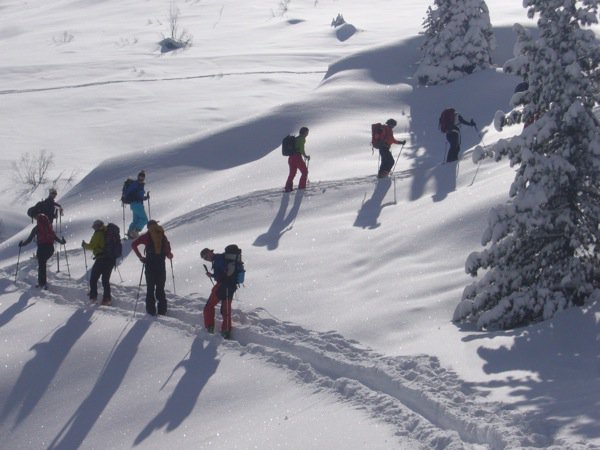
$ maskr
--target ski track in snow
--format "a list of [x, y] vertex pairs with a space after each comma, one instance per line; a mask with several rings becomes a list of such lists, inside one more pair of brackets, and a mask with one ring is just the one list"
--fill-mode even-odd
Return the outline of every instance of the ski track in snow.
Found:
[[215, 74], [195, 75], [175, 77], [167, 77], [136, 79], [110, 80], [49, 87], [32, 88], [14, 89], [0, 90], [0, 95], [24, 94], [38, 92], [84, 88], [101, 86], [118, 84], [139, 83], [165, 82], [172, 81], [180, 81], [211, 78], [219, 78], [235, 76], [272, 75], [294, 75], [317, 74], [326, 74], [325, 70], [301, 71], [290, 71], [280, 70], [278, 71], [256, 71], [220, 73]]
[[[505, 449], [566, 448], [559, 442], [548, 442], [548, 438], [530, 432], [527, 417], [500, 403], [485, 403], [480, 395], [451, 371], [441, 367], [437, 358], [426, 355], [391, 357], [379, 354], [355, 341], [346, 339], [335, 331], [316, 332], [277, 318], [264, 309], [259, 308], [248, 312], [234, 309], [234, 340], [221, 342], [222, 347], [228, 351], [251, 355], [286, 372], [314, 390], [336, 396], [356, 408], [363, 410], [375, 420], [382, 421], [396, 428], [397, 436], [414, 441], [415, 448], [447, 450]], [[22, 290], [33, 289], [32, 295], [60, 304], [86, 308], [91, 307], [85, 299], [88, 286], [85, 276], [77, 280], [68, 278], [64, 271], [59, 274], [49, 273], [50, 291], [38, 291], [28, 286], [34, 285], [38, 267], [34, 258], [22, 262], [17, 287]], [[207, 299], [197, 294], [179, 296], [169, 293], [169, 316], [157, 318], [156, 324], [182, 331], [192, 336], [202, 333], [209, 339], [222, 339], [202, 331], [202, 308]], [[138, 286], [124, 286], [112, 280], [113, 307], [99, 307], [103, 313], [148, 320], [144, 310], [144, 289], [138, 290]], [[257, 192], [212, 206], [213, 210], [235, 206], [242, 202], [283, 194], [273, 190]], [[373, 176], [336, 182], [318, 183], [317, 188], [321, 191], [350, 183], [373, 182]], [[179, 219], [184, 223], [198, 219], [208, 211], [204, 208]], [[0, 272], [5, 280], [14, 279], [14, 266]], [[176, 226], [179, 220], [171, 220], [170, 227]], [[592, 449], [582, 445], [576, 449]]]

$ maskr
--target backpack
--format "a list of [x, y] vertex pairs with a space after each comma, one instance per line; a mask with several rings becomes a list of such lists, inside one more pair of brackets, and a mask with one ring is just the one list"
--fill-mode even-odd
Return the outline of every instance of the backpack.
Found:
[[29, 208], [28, 207], [27, 214], [31, 219], [34, 219], [38, 213], [42, 212], [42, 204], [41, 206], [42, 201], [38, 202], [33, 206]]
[[439, 128], [442, 133], [448, 133], [452, 129], [455, 124], [455, 118], [456, 112], [454, 108], [448, 108], [443, 110], [440, 116], [439, 121]]
[[122, 255], [122, 246], [119, 227], [113, 223], [109, 223], [106, 227], [104, 234], [104, 249], [102, 252], [102, 256], [109, 258], [120, 258]]
[[245, 270], [244, 263], [242, 260], [242, 251], [236, 244], [232, 244], [225, 247], [224, 257], [227, 263], [226, 270], [226, 275], [230, 278], [234, 280], [237, 285], [243, 284], [245, 279]]
[[40, 214], [37, 218], [37, 234], [36, 236], [38, 245], [52, 245], [54, 242], [55, 235], [53, 231], [52, 226], [47, 216]]
[[282, 141], [282, 155], [285, 156], [291, 156], [295, 151], [295, 141], [296, 137], [292, 135], [287, 135]]
[[385, 144], [383, 140], [384, 138], [384, 125], [380, 123], [375, 123], [371, 125], [371, 132], [372, 136], [371, 143], [374, 148], [379, 149]]
[[134, 181], [133, 179], [129, 178], [127, 178], [123, 184], [121, 200], [123, 204], [129, 204], [134, 200], [132, 197], [132, 193], [127, 194], [127, 192], [130, 186]]

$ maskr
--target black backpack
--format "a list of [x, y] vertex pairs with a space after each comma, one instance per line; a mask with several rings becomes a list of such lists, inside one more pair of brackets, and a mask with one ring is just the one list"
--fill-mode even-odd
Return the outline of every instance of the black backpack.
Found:
[[122, 246], [119, 227], [113, 223], [109, 223], [106, 227], [104, 234], [104, 249], [102, 253], [103, 256], [109, 258], [120, 258], [122, 255]]
[[243, 284], [245, 279], [245, 270], [244, 263], [242, 260], [242, 251], [236, 244], [232, 244], [225, 247], [224, 256], [227, 264], [226, 273], [227, 277], [231, 278], [238, 285]]
[[456, 112], [454, 108], [448, 108], [443, 110], [441, 114], [438, 122], [439, 128], [442, 133], [448, 133], [454, 127], [455, 123]]
[[292, 135], [287, 135], [282, 141], [282, 155], [285, 156], [291, 156], [295, 151], [295, 141], [296, 137]]
[[27, 214], [31, 219], [35, 219], [36, 215], [42, 212], [42, 201], [39, 201], [33, 206], [27, 209]]
[[128, 197], [126, 194], [129, 187], [134, 181], [133, 179], [129, 178], [127, 178], [123, 184], [121, 200], [123, 204], [130, 204], [130, 203], [135, 200], [131, 197], [130, 193]]

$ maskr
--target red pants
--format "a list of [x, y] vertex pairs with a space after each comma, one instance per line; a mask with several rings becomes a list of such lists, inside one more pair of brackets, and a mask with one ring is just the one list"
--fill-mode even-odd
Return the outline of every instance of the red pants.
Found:
[[233, 292], [231, 296], [226, 296], [222, 299], [219, 299], [218, 292], [221, 286], [220, 283], [216, 283], [212, 288], [211, 293], [203, 311], [204, 324], [205, 328], [214, 327], [215, 321], [215, 308], [218, 303], [221, 302], [221, 311], [223, 322], [222, 321], [221, 331], [232, 331], [231, 307], [233, 298]]
[[301, 173], [301, 175], [298, 186], [299, 189], [305, 189], [307, 181], [308, 171], [307, 167], [300, 153], [295, 153], [288, 157], [289, 171], [289, 175], [285, 187], [286, 191], [292, 190], [293, 186], [293, 181], [296, 174], [299, 169]]

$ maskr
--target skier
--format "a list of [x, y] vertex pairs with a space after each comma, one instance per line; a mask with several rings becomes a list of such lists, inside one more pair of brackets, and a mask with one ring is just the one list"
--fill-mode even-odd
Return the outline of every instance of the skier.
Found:
[[445, 133], [448, 142], [450, 146], [447, 155], [446, 162], [450, 162], [457, 161], [460, 150], [460, 146], [461, 138], [459, 126], [461, 124], [476, 127], [476, 125], [473, 119], [469, 122], [464, 119], [461, 115], [452, 108], [448, 108], [442, 112], [439, 123], [441, 131]]
[[[167, 303], [165, 291], [166, 273], [165, 258], [173, 259], [170, 243], [166, 236], [163, 229], [156, 220], [150, 220], [147, 224], [148, 231], [140, 236], [132, 242], [131, 247], [145, 267], [145, 275], [147, 287], [146, 300], [146, 310], [150, 315], [154, 316], [158, 313], [160, 315], [166, 315], [167, 311]], [[144, 245], [145, 249], [145, 256], [142, 256], [138, 248], [139, 245]]]
[[221, 311], [222, 317], [221, 334], [226, 340], [231, 337], [232, 322], [231, 317], [231, 307], [234, 294], [237, 288], [236, 280], [232, 277], [227, 275], [227, 262], [224, 254], [215, 254], [213, 249], [204, 248], [200, 254], [201, 258], [212, 263], [212, 273], [206, 272], [208, 276], [216, 281], [212, 289], [208, 300], [203, 310], [204, 326], [209, 333], [214, 333], [215, 319], [215, 307], [221, 301]]
[[116, 263], [116, 259], [105, 254], [105, 239], [106, 225], [100, 220], [95, 220], [92, 225], [94, 232], [88, 244], [83, 240], [81, 244], [84, 249], [92, 251], [95, 261], [91, 269], [89, 299], [93, 302], [97, 302], [97, 286], [100, 276], [102, 280], [103, 294], [102, 305], [111, 306], [111, 298], [110, 277]]
[[289, 173], [285, 186], [285, 192], [291, 192], [293, 189], [293, 181], [298, 170], [302, 173], [298, 185], [298, 189], [305, 189], [308, 175], [308, 168], [304, 160], [310, 161], [310, 156], [305, 154], [305, 142], [310, 130], [306, 127], [302, 127], [299, 131], [299, 135], [295, 139], [295, 151], [288, 157]]
[[37, 246], [36, 256], [38, 261], [38, 283], [36, 287], [48, 290], [47, 281], [47, 262], [54, 253], [54, 240], [63, 245], [67, 243], [64, 238], [58, 238], [52, 228], [52, 224], [45, 214], [40, 213], [36, 215], [36, 224], [28, 237], [25, 241], [20, 241], [18, 245], [21, 247], [28, 245], [36, 236]]
[[399, 144], [403, 145], [407, 142], [404, 140], [396, 140], [393, 134], [393, 129], [398, 123], [393, 119], [388, 119], [383, 127], [383, 133], [380, 139], [381, 143], [377, 146], [381, 157], [381, 161], [378, 174], [378, 178], [384, 178], [389, 176], [390, 172], [394, 165], [394, 159], [390, 150], [392, 144]]
[[62, 216], [64, 212], [62, 206], [55, 201], [57, 194], [57, 190], [54, 188], [50, 188], [49, 193], [47, 198], [37, 203], [33, 207], [28, 210], [28, 214], [33, 220], [36, 216], [36, 215], [41, 213], [45, 215], [52, 222], [57, 218], [59, 213]]
[[140, 232], [148, 222], [148, 218], [145, 211], [143, 202], [149, 198], [149, 192], [145, 194], [145, 173], [143, 170], [138, 173], [137, 178], [128, 187], [124, 194], [127, 198], [131, 198], [130, 207], [132, 214], [132, 221], [128, 228], [127, 235], [130, 239], [134, 239], [138, 237]]

